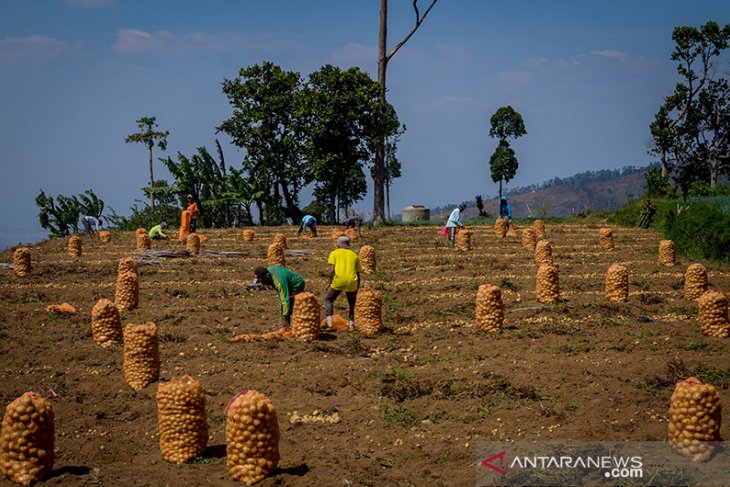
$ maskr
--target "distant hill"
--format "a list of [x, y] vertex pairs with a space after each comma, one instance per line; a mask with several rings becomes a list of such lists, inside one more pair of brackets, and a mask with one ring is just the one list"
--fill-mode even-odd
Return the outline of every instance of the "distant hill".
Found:
[[[583, 172], [568, 178], [555, 178], [540, 185], [513, 189], [506, 194], [512, 207], [513, 217], [546, 216], [570, 216], [588, 210], [595, 212], [606, 210], [615, 210], [627, 203], [630, 195], [638, 197], [643, 194], [645, 181], [644, 172], [654, 166], [640, 167], [631, 166], [620, 169]], [[432, 219], [441, 219], [455, 207], [457, 203], [431, 209]], [[497, 213], [499, 198], [495, 197], [484, 201], [485, 210], [493, 216]], [[464, 216], [469, 219], [479, 215], [473, 200], [463, 202], [468, 205]]]

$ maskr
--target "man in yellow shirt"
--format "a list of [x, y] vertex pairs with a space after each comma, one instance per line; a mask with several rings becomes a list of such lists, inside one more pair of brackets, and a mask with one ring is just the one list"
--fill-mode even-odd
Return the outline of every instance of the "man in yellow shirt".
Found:
[[358, 255], [350, 249], [350, 239], [346, 236], [340, 236], [337, 241], [338, 248], [330, 253], [328, 260], [330, 266], [329, 279], [329, 287], [325, 299], [326, 324], [329, 329], [332, 325], [333, 307], [334, 302], [341, 292], [345, 292], [349, 306], [349, 328], [351, 332], [355, 329], [354, 314], [357, 293], [360, 283], [360, 274], [362, 270]]

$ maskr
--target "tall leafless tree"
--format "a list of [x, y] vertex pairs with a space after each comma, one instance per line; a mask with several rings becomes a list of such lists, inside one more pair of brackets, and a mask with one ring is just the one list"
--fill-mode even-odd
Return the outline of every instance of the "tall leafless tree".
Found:
[[385, 178], [385, 142], [386, 136], [384, 118], [386, 103], [386, 73], [388, 63], [398, 51], [413, 35], [418, 29], [435, 4], [437, 0], [433, 0], [421, 15], [418, 6], [418, 0], [413, 0], [413, 8], [415, 12], [415, 24], [412, 29], [391, 51], [387, 53], [387, 14], [388, 0], [380, 0], [380, 9], [379, 49], [378, 68], [378, 81], [380, 85], [379, 110], [382, 132], [379, 137], [376, 146], [374, 180], [374, 199], [373, 222], [377, 224], [383, 223], [385, 216], [385, 200], [384, 196]]

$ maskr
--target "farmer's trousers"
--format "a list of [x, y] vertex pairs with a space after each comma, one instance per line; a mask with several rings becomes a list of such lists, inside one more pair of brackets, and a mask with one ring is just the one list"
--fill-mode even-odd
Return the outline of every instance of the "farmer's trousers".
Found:
[[[336, 299], [342, 291], [336, 290], [330, 287], [325, 298], [325, 312], [326, 316], [333, 316], [333, 304]], [[349, 292], [345, 292], [349, 306], [349, 320], [354, 322], [354, 312], [356, 301], [357, 291], [353, 291]]]

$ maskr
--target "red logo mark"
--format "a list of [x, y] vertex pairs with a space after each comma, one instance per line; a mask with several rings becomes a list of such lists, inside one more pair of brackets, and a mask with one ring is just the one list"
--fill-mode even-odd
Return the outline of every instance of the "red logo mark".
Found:
[[503, 451], [486, 459], [482, 461], [482, 465], [491, 469], [503, 476], [507, 474], [506, 470], [505, 470], [494, 465], [492, 463], [494, 460], [499, 459], [499, 464], [500, 466], [504, 465], [504, 461], [506, 453], [506, 451]]

